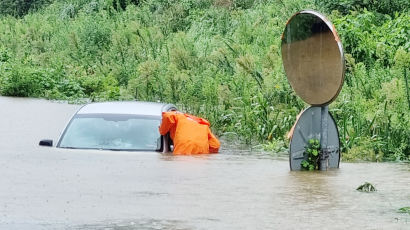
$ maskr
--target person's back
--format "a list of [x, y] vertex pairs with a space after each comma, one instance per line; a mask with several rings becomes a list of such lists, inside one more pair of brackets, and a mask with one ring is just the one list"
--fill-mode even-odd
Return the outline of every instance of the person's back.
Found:
[[172, 139], [174, 143], [174, 149], [173, 153], [178, 155], [183, 154], [196, 154], [217, 153], [219, 149], [220, 144], [216, 137], [212, 134], [209, 128], [209, 123], [207, 120], [193, 116], [188, 114], [184, 114], [177, 112], [164, 112], [161, 125], [159, 130], [161, 135], [164, 135], [169, 132]]

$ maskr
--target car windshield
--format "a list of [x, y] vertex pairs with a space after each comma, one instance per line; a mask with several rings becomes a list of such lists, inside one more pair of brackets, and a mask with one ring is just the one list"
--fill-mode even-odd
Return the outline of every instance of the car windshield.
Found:
[[160, 117], [152, 116], [142, 116], [122, 114], [77, 114], [71, 121], [63, 134], [58, 147], [65, 148], [97, 149], [118, 150], [147, 150], [152, 151], [161, 149], [160, 135], [157, 127], [160, 125]]

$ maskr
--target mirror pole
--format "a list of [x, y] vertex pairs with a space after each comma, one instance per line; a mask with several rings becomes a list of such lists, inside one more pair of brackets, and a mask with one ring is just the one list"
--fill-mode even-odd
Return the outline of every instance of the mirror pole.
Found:
[[321, 106], [321, 132], [320, 139], [321, 149], [320, 160], [319, 169], [323, 171], [325, 171], [328, 169], [328, 165], [329, 157], [327, 149], [328, 135], [328, 107], [327, 105], [325, 106]]

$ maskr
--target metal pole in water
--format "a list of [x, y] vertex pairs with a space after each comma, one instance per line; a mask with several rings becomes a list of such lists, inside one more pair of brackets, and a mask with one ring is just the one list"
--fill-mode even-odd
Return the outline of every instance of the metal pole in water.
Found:
[[327, 170], [329, 157], [327, 153], [328, 132], [328, 107], [327, 105], [325, 106], [321, 106], [321, 130], [320, 141], [322, 152], [321, 150], [320, 158], [319, 169], [323, 171]]

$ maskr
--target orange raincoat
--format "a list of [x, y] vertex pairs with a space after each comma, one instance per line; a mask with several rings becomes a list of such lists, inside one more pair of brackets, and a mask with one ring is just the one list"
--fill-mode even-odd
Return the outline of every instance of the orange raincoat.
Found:
[[210, 125], [209, 121], [192, 115], [180, 113], [180, 112], [173, 111], [171, 112], [162, 112], [162, 122], [159, 131], [162, 136], [170, 132], [170, 136], [173, 141], [174, 145], [174, 149], [173, 153], [177, 155], [202, 154], [215, 153], [219, 152], [220, 143], [216, 137], [212, 133], [209, 127]]

